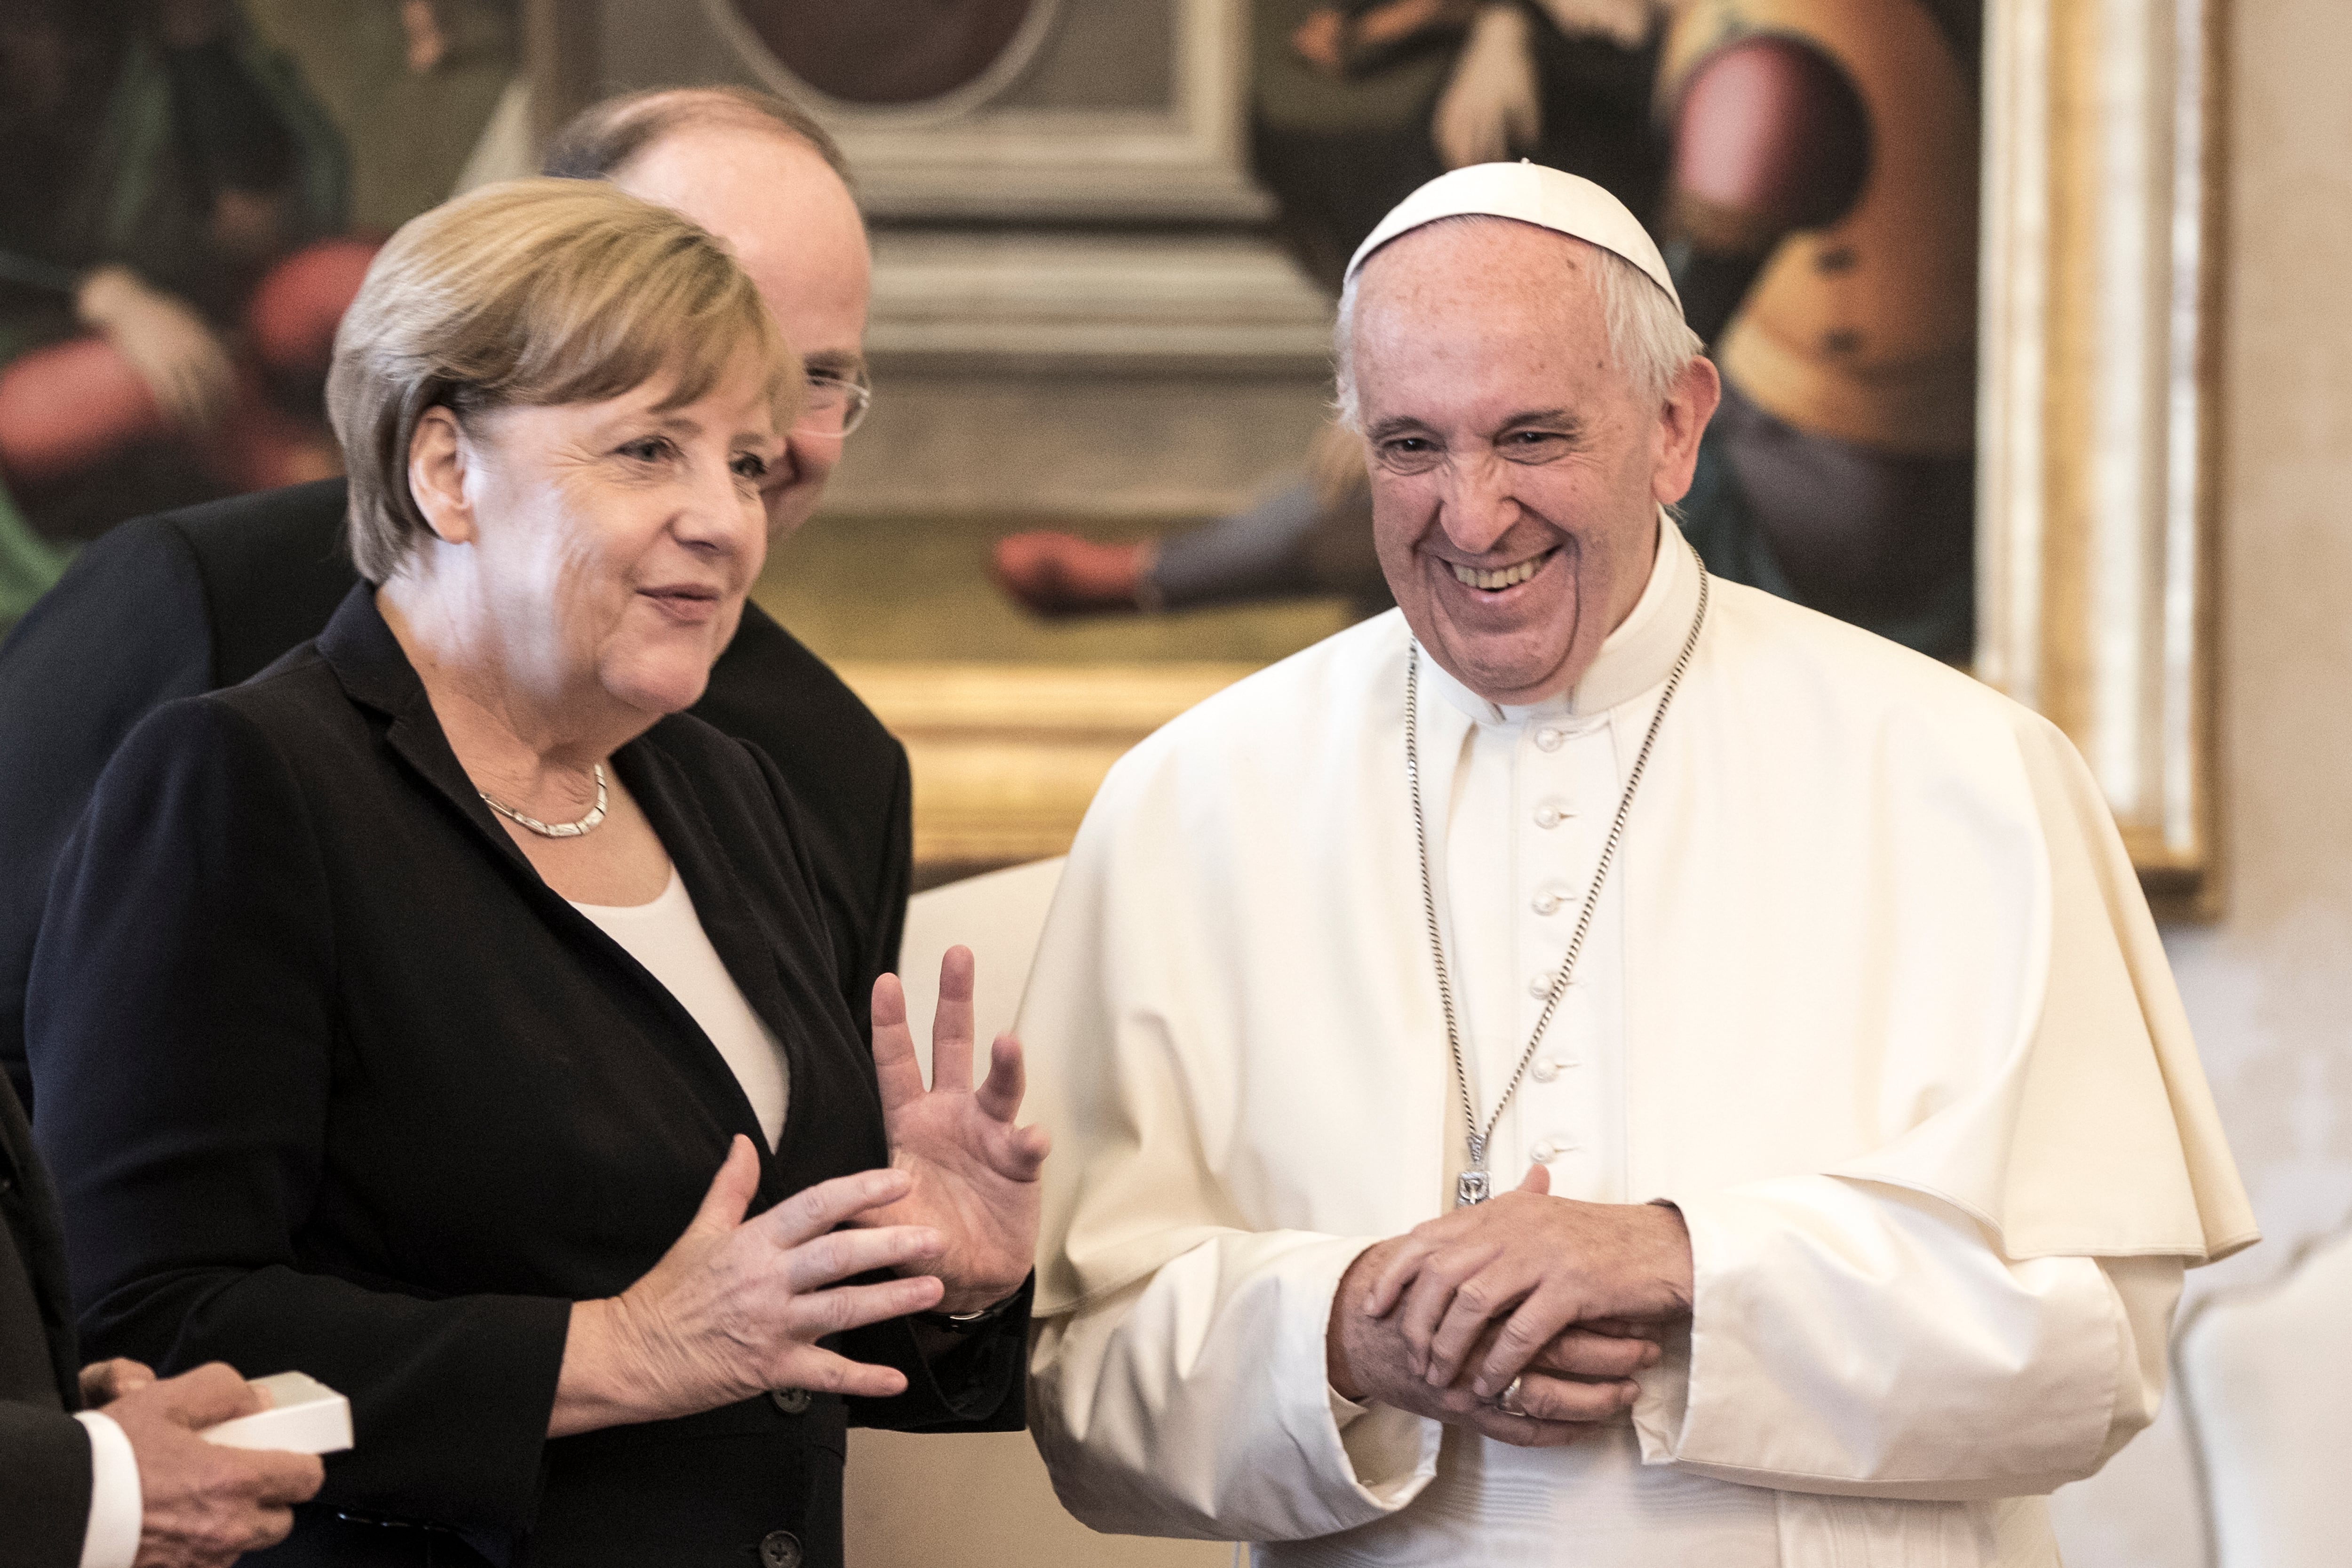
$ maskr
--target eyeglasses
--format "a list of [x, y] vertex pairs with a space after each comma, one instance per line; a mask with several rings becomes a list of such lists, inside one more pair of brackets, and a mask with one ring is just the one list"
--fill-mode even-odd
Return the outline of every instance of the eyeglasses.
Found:
[[793, 430], [800, 434], [845, 437], [856, 429], [871, 405], [871, 389], [861, 382], [824, 373], [813, 373], [806, 377], [806, 397]]

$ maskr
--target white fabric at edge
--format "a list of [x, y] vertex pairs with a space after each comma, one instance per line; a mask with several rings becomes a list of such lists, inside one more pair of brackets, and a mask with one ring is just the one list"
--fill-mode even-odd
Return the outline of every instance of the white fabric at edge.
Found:
[[710, 943], [680, 877], [673, 866], [667, 886], [656, 901], [639, 906], [572, 905], [625, 950], [672, 994], [716, 1047], [743, 1089], [771, 1150], [778, 1143], [789, 1102], [788, 1064], [781, 1045], [748, 1003]]
[[74, 1417], [85, 1426], [91, 1447], [92, 1480], [88, 1522], [79, 1568], [133, 1568], [143, 1526], [143, 1501], [136, 1457], [127, 1436], [111, 1417], [97, 1412], [80, 1412]]

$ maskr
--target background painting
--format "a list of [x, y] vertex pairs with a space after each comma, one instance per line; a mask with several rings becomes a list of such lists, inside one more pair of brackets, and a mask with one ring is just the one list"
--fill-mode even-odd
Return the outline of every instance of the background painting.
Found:
[[330, 475], [341, 466], [319, 402], [334, 328], [383, 235], [450, 193], [517, 74], [515, 7], [499, 0], [0, 0], [0, 626], [13, 622], [56, 576], [76, 544], [137, 513]]
[[[1359, 449], [1324, 426], [1328, 370], [1322, 337], [1347, 256], [1391, 204], [1449, 165], [1529, 154], [1608, 184], [1664, 237], [1695, 323], [1716, 343], [1731, 389], [1683, 517], [1711, 567], [1962, 663], [1972, 655], [1980, 16], [1954, 0], [1571, 0], [1505, 6], [1412, 0], [1258, 0], [1235, 42], [1248, 91], [1233, 108], [1266, 214], [1044, 210], [1010, 190], [993, 210], [971, 194], [954, 213], [886, 208], [877, 215], [877, 432], [847, 458], [830, 508], [845, 527], [812, 531], [777, 563], [765, 592], [793, 626], [856, 622], [828, 649], [915, 742], [931, 856], [953, 871], [1059, 848], [1108, 758], [1175, 710], [1147, 692], [1193, 695], [1388, 602], [1370, 546]], [[1196, 246], [1245, 246], [1294, 279], [1288, 344], [1261, 320], [1255, 348], [1206, 374], [1147, 336], [1190, 305], [1197, 335], [1252, 324], [1253, 302], [1169, 289], [1213, 275], [1170, 234]], [[1097, 287], [1092, 347], [1042, 362], [1019, 320], [978, 355], [971, 341], [1074, 244], [1107, 258]], [[1019, 81], [994, 100], [961, 106], [923, 132], [943, 142], [1045, 134], [1066, 113], [1073, 141], [1101, 128]], [[929, 567], [887, 605], [852, 609], [837, 588], [853, 555], [884, 539], [893, 557]], [[1185, 574], [1178, 613], [1137, 615], [1137, 539]], [[1090, 715], [1066, 753], [1036, 734], [1050, 697]], [[1040, 82], [1087, 16], [1079, 5], [1039, 53]], [[912, 390], [925, 418], [884, 438], [890, 400]], [[759, 57], [739, 47], [700, 68], [759, 75]], [[964, 342], [949, 350], [945, 296], [962, 289]], [[1011, 746], [985, 713], [1031, 714]], [[1194, 667], [1183, 682], [1135, 667], [1171, 660]], [[1181, 112], [1179, 64], [1155, 112]], [[1170, 5], [1171, 58], [1189, 8]], [[1152, 175], [1139, 170], [1129, 188], [1148, 203]], [[905, 484], [911, 447], [924, 487]]]
[[1971, 0], [1683, 0], [1678, 5], [1559, 0], [1512, 8], [1398, 0], [1260, 6], [1254, 144], [1294, 249], [1327, 288], [1379, 213], [1419, 179], [1469, 162], [1527, 155], [1592, 178], [1618, 194], [1663, 239], [1689, 316], [1724, 368], [1727, 402], [1708, 432], [1696, 484], [1683, 507], [1686, 531], [1717, 573], [1802, 601], [1948, 659], [1966, 659], [1971, 643], [1979, 22]]
[[1357, 454], [1326, 427], [1330, 299], [1347, 254], [1391, 201], [1447, 165], [1526, 153], [1614, 188], [1658, 231], [1730, 388], [1683, 515], [1712, 567], [1978, 669], [2076, 736], [2159, 889], [2195, 899], [2210, 856], [2203, 637], [2207, 325], [2200, 0], [926, 0], [845, 8], [782, 0], [0, 0], [0, 109], [16, 157], [0, 173], [0, 623], [20, 614], [81, 541], [133, 513], [332, 470], [317, 392], [335, 318], [383, 235], [456, 188], [530, 169], [536, 136], [596, 95], [670, 82], [731, 81], [803, 92], [840, 134], [874, 226], [873, 408], [815, 525], [773, 557], [761, 598], [871, 694], [917, 749], [920, 852], [933, 877], [1059, 849], [1108, 756], [1192, 698], [1383, 605]]

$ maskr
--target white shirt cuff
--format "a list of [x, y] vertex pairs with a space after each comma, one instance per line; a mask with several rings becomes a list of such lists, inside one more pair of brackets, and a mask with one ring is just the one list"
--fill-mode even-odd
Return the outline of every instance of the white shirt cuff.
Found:
[[81, 1412], [75, 1416], [86, 1428], [91, 1447], [92, 1480], [88, 1521], [79, 1568], [131, 1568], [137, 1555], [143, 1522], [143, 1504], [137, 1459], [129, 1439], [115, 1420], [99, 1412]]

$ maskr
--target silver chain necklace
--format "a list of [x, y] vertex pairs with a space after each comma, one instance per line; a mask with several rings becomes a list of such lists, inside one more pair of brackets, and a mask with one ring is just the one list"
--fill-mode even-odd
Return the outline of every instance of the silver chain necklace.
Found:
[[583, 836], [597, 826], [605, 819], [607, 809], [607, 789], [604, 773], [600, 763], [591, 767], [595, 787], [594, 804], [587, 815], [574, 822], [551, 824], [521, 812], [496, 799], [486, 791], [478, 791], [482, 800], [495, 812], [537, 835], [551, 838], [567, 838]]
[[1659, 730], [1692, 658], [1706, 615], [1709, 595], [1708, 573], [1693, 553], [1700, 574], [1697, 609], [1624, 786], [1595, 872], [1562, 962], [1555, 974], [1529, 1040], [1494, 1110], [1481, 1128], [1470, 1091], [1437, 912], [1418, 756], [1418, 639], [1410, 642], [1406, 687], [1405, 758], [1419, 855], [1424, 911], [1454, 1077], [1467, 1131], [1468, 1165], [1457, 1178], [1456, 1208], [1480, 1204], [1494, 1194], [1492, 1178], [1486, 1168], [1486, 1150], [1496, 1129], [1528, 1068], [1572, 975]]

